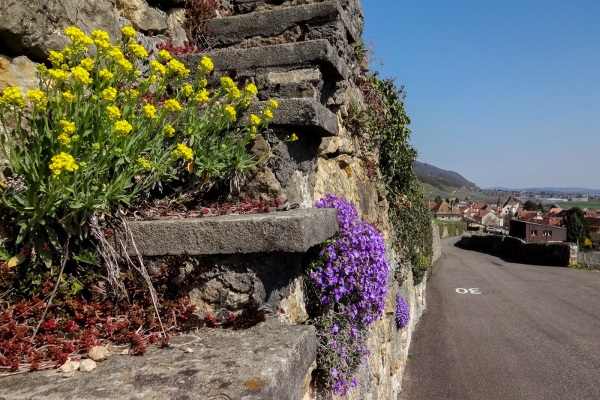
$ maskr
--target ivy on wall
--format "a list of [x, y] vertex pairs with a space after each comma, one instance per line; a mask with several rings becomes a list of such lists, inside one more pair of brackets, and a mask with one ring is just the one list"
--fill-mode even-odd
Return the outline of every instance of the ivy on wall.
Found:
[[381, 79], [376, 73], [367, 77], [361, 76], [355, 77], [355, 84], [362, 90], [365, 106], [364, 110], [355, 110], [349, 116], [347, 127], [363, 137], [368, 136], [372, 153], [378, 156], [378, 166], [381, 173], [382, 189], [389, 204], [389, 217], [394, 230], [393, 240], [395, 249], [403, 254], [405, 258], [411, 261], [416, 276], [423, 276], [423, 257], [431, 259], [433, 251], [431, 219], [426, 204], [424, 191], [413, 170], [413, 165], [418, 153], [408, 142], [411, 132], [407, 127], [411, 122], [405, 110], [404, 99], [406, 95], [403, 87], [398, 88], [392, 79]]

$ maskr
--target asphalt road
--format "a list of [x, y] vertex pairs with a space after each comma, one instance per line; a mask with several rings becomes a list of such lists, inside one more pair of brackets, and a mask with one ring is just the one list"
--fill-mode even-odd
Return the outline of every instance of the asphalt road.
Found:
[[[435, 264], [433, 275], [427, 284], [427, 309], [417, 326], [409, 351], [412, 357], [406, 368], [399, 400], [462, 399], [508, 400], [513, 399], [600, 399], [600, 273], [562, 268], [511, 263], [494, 256], [461, 249], [454, 246], [456, 238], [442, 240], [443, 257]], [[461, 293], [468, 289], [481, 294]]]

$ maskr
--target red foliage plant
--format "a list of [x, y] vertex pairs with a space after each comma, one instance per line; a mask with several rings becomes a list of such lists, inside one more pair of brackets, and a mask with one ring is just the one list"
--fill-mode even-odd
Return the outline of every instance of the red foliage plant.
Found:
[[[195, 308], [188, 299], [166, 300], [159, 298], [159, 311], [166, 335], [156, 319], [149, 291], [129, 276], [124, 279], [130, 296], [130, 302], [114, 300], [85, 300], [80, 292], [75, 296], [59, 291], [49, 307], [45, 320], [41, 323], [37, 334], [32, 341], [32, 334], [43, 313], [53, 287], [52, 281], [42, 289], [43, 300], [35, 295], [32, 299], [15, 302], [3, 302], [0, 306], [0, 370], [13, 372], [51, 368], [61, 365], [70, 357], [87, 352], [91, 347], [109, 342], [115, 345], [125, 346], [133, 349], [133, 354], [141, 355], [145, 353], [148, 344], [167, 345], [171, 334], [188, 330], [193, 326], [198, 326], [202, 321], [194, 314]], [[163, 274], [154, 274], [155, 281], [165, 279]]]

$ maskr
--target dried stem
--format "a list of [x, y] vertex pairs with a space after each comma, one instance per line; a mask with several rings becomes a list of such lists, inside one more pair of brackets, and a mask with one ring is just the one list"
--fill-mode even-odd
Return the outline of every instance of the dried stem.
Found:
[[119, 275], [119, 256], [113, 246], [109, 243], [100, 227], [96, 216], [92, 215], [89, 220], [92, 236], [96, 239], [95, 246], [98, 252], [103, 260], [107, 270], [107, 279], [113, 290], [117, 295], [121, 295], [128, 298], [128, 293]]
[[126, 241], [130, 240], [139, 262], [139, 267], [133, 262], [129, 256], [125, 243], [119, 239], [124, 255], [128, 263], [132, 266], [140, 273], [147, 283], [154, 306], [156, 315], [158, 320], [164, 337], [166, 337], [166, 333], [160, 317], [158, 299], [157, 295], [149, 274], [143, 262], [142, 256], [137, 247], [132, 233], [126, 222], [122, 216], [119, 216], [126, 235]]
[[47, 303], [43, 313], [37, 325], [32, 334], [31, 341], [33, 342], [36, 335], [38, 331], [46, 316], [48, 310], [59, 287], [67, 260], [68, 260], [69, 242], [70, 239], [68, 238], [62, 250], [61, 259], [61, 268], [57, 280], [52, 293]]

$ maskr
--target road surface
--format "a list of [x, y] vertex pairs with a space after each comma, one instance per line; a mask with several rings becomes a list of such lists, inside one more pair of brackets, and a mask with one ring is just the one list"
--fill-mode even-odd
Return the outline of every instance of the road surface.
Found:
[[411, 359], [406, 368], [399, 400], [468, 399], [492, 400], [535, 399], [600, 399], [600, 272], [575, 270], [566, 268], [526, 265], [507, 262], [495, 256], [461, 249], [454, 246], [457, 238], [442, 239], [443, 257], [434, 265], [433, 275], [427, 284], [427, 309], [417, 326], [409, 351]]

